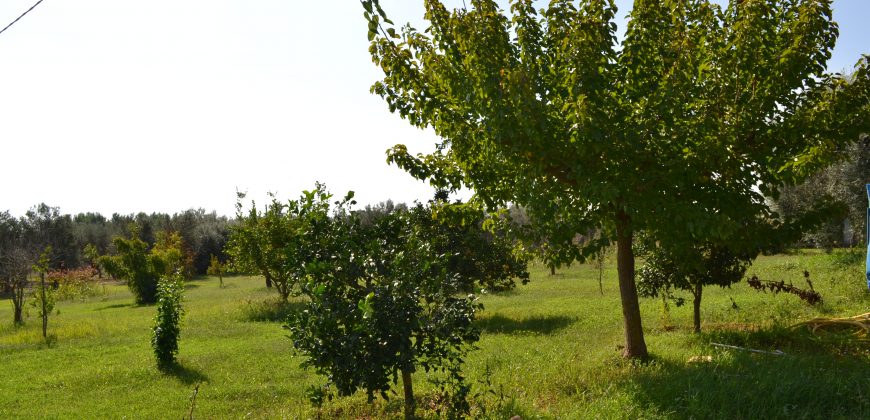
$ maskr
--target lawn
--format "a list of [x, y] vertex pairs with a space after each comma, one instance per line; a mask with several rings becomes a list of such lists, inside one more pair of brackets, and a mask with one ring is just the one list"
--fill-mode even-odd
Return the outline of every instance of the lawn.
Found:
[[[850, 316], [870, 312], [870, 300], [863, 274], [863, 253], [806, 251], [801, 253], [760, 258], [748, 272], [764, 279], [783, 280], [804, 288], [803, 271], [807, 270], [825, 301], [813, 308], [793, 296], [758, 293], [742, 283], [730, 289], [708, 288], [702, 308], [703, 334], [691, 333], [691, 305], [670, 308], [669, 319], [664, 319], [661, 299], [643, 299], [642, 308], [647, 343], [654, 358], [645, 365], [621, 360], [622, 322], [613, 261], [605, 263], [602, 294], [599, 290], [597, 267], [580, 264], [551, 276], [543, 267], [533, 267], [532, 282], [511, 292], [481, 297], [486, 309], [479, 318], [482, 338], [467, 360], [466, 371], [474, 396], [474, 416], [484, 418], [506, 418], [516, 414], [533, 418], [870, 418], [870, 343], [839, 334], [817, 337], [788, 326], [818, 316]], [[323, 383], [323, 379], [298, 367], [302, 360], [293, 350], [269, 302], [274, 296], [257, 277], [225, 277], [226, 288], [220, 288], [216, 277], [188, 281], [185, 294], [186, 319], [182, 330], [180, 367], [169, 374], [157, 371], [149, 340], [154, 306], [136, 306], [125, 286], [107, 285], [107, 295], [82, 302], [60, 302], [48, 328], [57, 338], [52, 346], [43, 345], [38, 319], [31, 317], [23, 328], [11, 326], [11, 303], [0, 302], [0, 355], [4, 374], [0, 378], [0, 418], [177, 418], [189, 415], [194, 389], [198, 386], [193, 414], [200, 418], [390, 418], [402, 416], [400, 398], [368, 405], [363, 394], [334, 400], [317, 409], [308, 404], [305, 388]], [[435, 387], [419, 372], [414, 379], [423, 415], [435, 418]], [[714, 342], [768, 351], [781, 350], [785, 355], [761, 354], [715, 347]]]

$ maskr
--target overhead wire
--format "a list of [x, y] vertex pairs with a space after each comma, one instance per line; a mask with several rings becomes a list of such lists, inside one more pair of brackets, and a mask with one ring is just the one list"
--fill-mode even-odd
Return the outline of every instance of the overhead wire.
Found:
[[14, 20], [1, 30], [0, 31], [0, 35], [16, 23], [22, 18], [26, 15], [42, 2], [44, 0], [39, 0], [28, 9]]

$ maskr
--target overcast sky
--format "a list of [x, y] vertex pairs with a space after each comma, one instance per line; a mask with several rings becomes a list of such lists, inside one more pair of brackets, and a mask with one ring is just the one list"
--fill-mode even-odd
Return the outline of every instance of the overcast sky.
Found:
[[[284, 0], [46, 0], [0, 37], [0, 211], [7, 209], [18, 215], [42, 201], [67, 213], [95, 211], [103, 213], [163, 212], [172, 213], [189, 208], [203, 208], [232, 216], [237, 188], [260, 200], [268, 190], [288, 199], [321, 180], [337, 195], [353, 189], [361, 203], [426, 200], [432, 189], [385, 162], [385, 149], [402, 142], [415, 151], [431, 150], [435, 136], [413, 128], [388, 111], [382, 100], [367, 91], [380, 74], [369, 58], [366, 23], [357, 0], [288, 1]], [[829, 70], [850, 69], [862, 53], [870, 53], [870, 0], [834, 0], [834, 16], [842, 32]], [[381, 0], [392, 20], [420, 22], [423, 1]], [[33, 4], [36, 0], [0, 0], [0, 27], [4, 26]], [[617, 1], [622, 17], [628, 12], [631, 0]], [[461, 5], [461, 0], [445, 2], [450, 6]]]

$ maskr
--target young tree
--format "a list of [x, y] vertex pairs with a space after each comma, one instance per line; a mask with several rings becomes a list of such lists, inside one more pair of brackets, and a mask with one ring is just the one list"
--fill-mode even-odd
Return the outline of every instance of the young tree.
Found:
[[130, 228], [131, 236], [130, 240], [119, 237], [114, 238], [113, 242], [118, 254], [114, 256], [104, 256], [100, 258], [100, 263], [111, 276], [126, 280], [128, 286], [133, 293], [137, 304], [149, 304], [157, 302], [157, 290], [159, 278], [169, 272], [173, 263], [160, 251], [154, 254], [150, 253], [148, 249], [148, 244], [139, 238], [139, 227], [132, 224]]
[[693, 299], [693, 323], [695, 333], [701, 333], [701, 321], [700, 312], [703, 288], [712, 285], [723, 287], [729, 287], [742, 279], [754, 256], [746, 255], [737, 255], [727, 248], [710, 244], [705, 244], [696, 248], [690, 261], [686, 259], [686, 253], [682, 252], [677, 255], [658, 247], [646, 256], [644, 265], [639, 271], [639, 291], [642, 296], [655, 297], [661, 295], [667, 298], [671, 290], [676, 289], [691, 292]]
[[[376, 0], [361, 0], [369, 23], [372, 59], [386, 74], [371, 90], [414, 126], [432, 128], [442, 139], [435, 153], [415, 157], [401, 144], [389, 151], [389, 161], [441, 188], [471, 187], [478, 200], [493, 208], [511, 202], [524, 207], [550, 242], [564, 245], [564, 259], [581, 259], [593, 254], [602, 243], [617, 241], [617, 266], [625, 332], [625, 357], [647, 357], [635, 281], [634, 235], [643, 230], [673, 248], [709, 239], [715, 241], [734, 235], [746, 215], [769, 215], [764, 194], [776, 196], [780, 184], [792, 184], [828, 161], [831, 153], [870, 129], [870, 74], [866, 58], [861, 61], [851, 81], [824, 72], [838, 33], [828, 0], [733, 1], [724, 9], [706, 0], [635, 0], [624, 39], [617, 44], [614, 3], [610, 0], [554, 1], [539, 11], [530, 0], [511, 0], [510, 15], [505, 15], [494, 0], [471, 0], [469, 9], [448, 11], [440, 1], [425, 1], [428, 28], [422, 32], [408, 26], [395, 30]], [[574, 235], [599, 230], [606, 240], [576, 247]]]
[[220, 287], [223, 288], [223, 276], [225, 269], [224, 264], [219, 260], [217, 256], [212, 255], [210, 260], [210, 264], [207, 270], [207, 274], [212, 276], [217, 275], [219, 278], [220, 283]]
[[15, 325], [23, 324], [23, 308], [26, 291], [29, 286], [28, 278], [34, 261], [33, 253], [28, 246], [23, 227], [24, 222], [16, 219], [7, 212], [1, 212], [0, 217], [0, 284], [2, 291], [11, 293], [11, 299], [13, 307], [13, 321]]
[[326, 192], [324, 186], [318, 183], [314, 190], [304, 192], [298, 200], [290, 200], [286, 203], [281, 202], [274, 196], [264, 211], [258, 211], [254, 202], [246, 216], [242, 212], [244, 195], [240, 193], [237, 205], [237, 214], [238, 224], [233, 226], [227, 253], [231, 256], [233, 265], [238, 271], [259, 273], [264, 276], [268, 285], [273, 285], [285, 301], [291, 294], [297, 292], [297, 284], [302, 276], [306, 275], [306, 265], [317, 257], [321, 229], [327, 226], [330, 194]]
[[183, 296], [183, 280], [179, 274], [173, 274], [161, 278], [157, 291], [157, 314], [154, 321], [151, 344], [157, 360], [158, 368], [162, 370], [171, 367], [175, 362], [179, 347], [178, 342], [180, 335], [181, 324], [184, 311], [182, 306]]
[[97, 273], [99, 278], [102, 278], [102, 268], [99, 263], [100, 253], [98, 249], [95, 245], [89, 243], [84, 247], [82, 252], [85, 260], [91, 268], [93, 268]]
[[405, 418], [413, 418], [416, 409], [411, 376], [420, 369], [446, 371], [451, 387], [449, 409], [457, 413], [467, 412], [466, 387], [461, 374], [461, 365], [465, 354], [479, 336], [472, 324], [479, 305], [471, 291], [478, 288], [513, 287], [513, 276], [527, 280], [524, 259], [515, 257], [511, 247], [497, 241], [479, 241], [486, 237], [479, 224], [482, 213], [464, 206], [439, 203], [383, 214], [362, 224], [357, 214], [344, 209], [352, 203], [349, 195], [339, 206], [328, 230], [322, 231], [319, 258], [311, 261], [302, 289], [311, 302], [290, 320], [289, 327], [294, 346], [308, 356], [306, 365], [327, 376], [340, 395], [348, 395], [364, 389], [371, 401], [376, 395], [384, 396], [401, 378], [405, 402]]
[[54, 302], [53, 290], [50, 290], [46, 283], [46, 275], [50, 267], [50, 257], [52, 250], [50, 246], [44, 249], [37, 262], [32, 269], [37, 272], [39, 276], [39, 284], [38, 288], [34, 293], [34, 299], [33, 304], [37, 309], [42, 322], [42, 333], [44, 340], [48, 338], [47, 334], [48, 318], [54, 308], [55, 300]]

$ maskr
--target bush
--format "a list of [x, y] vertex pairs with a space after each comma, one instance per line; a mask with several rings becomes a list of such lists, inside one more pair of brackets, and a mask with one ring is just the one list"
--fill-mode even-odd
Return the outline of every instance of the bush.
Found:
[[171, 367], [175, 362], [178, 351], [178, 341], [180, 334], [181, 320], [184, 312], [182, 307], [183, 293], [183, 285], [180, 276], [175, 275], [162, 278], [157, 286], [157, 313], [153, 329], [152, 344], [159, 369], [165, 369]]
[[46, 276], [46, 280], [50, 283], [55, 290], [55, 296], [58, 301], [69, 300], [84, 300], [90, 297], [105, 295], [106, 292], [105, 288], [101, 287], [97, 278], [97, 270], [90, 267], [72, 270], [62, 270], [49, 272]]

